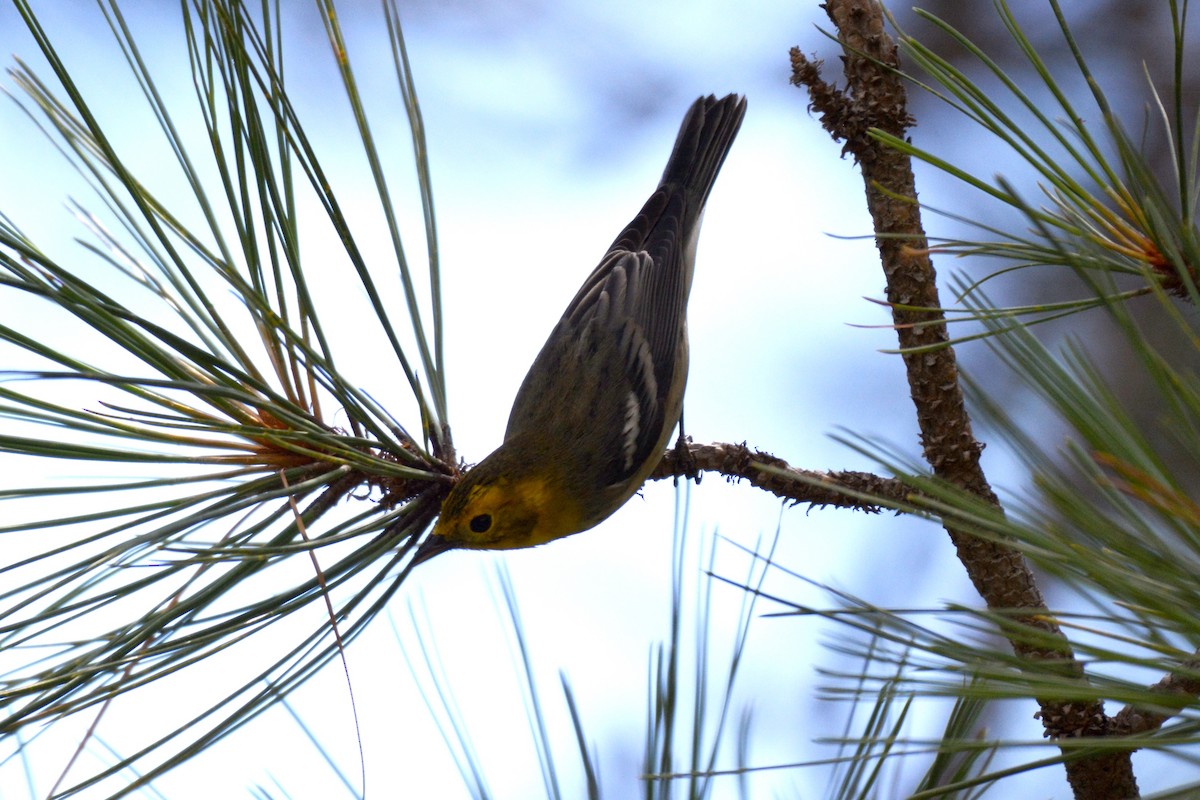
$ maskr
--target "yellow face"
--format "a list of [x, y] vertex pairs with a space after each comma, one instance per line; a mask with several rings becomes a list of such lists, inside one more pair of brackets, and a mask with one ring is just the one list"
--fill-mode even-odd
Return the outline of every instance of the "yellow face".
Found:
[[515, 492], [510, 481], [502, 479], [492, 483], [472, 482], [469, 475], [452, 491], [443, 506], [442, 512], [434, 528], [434, 536], [440, 536], [453, 546], [474, 549], [505, 549], [525, 546], [538, 522], [537, 511], [520, 492]]
[[535, 546], [576, 532], [582, 528], [582, 520], [575, 498], [550, 490], [545, 480], [533, 477], [510, 478], [495, 474], [486, 461], [467, 473], [446, 499], [433, 532], [441, 541], [436, 551], [457, 548], [480, 549], [511, 549]]

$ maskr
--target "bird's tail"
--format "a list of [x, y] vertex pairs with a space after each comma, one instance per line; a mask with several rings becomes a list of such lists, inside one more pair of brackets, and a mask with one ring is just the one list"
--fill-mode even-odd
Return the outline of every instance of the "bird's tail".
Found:
[[674, 183], [683, 187], [687, 196], [699, 200], [698, 205], [702, 207], [713, 185], [742, 122], [746, 109], [746, 99], [734, 93], [719, 99], [712, 95], [697, 99], [686, 114], [659, 185]]

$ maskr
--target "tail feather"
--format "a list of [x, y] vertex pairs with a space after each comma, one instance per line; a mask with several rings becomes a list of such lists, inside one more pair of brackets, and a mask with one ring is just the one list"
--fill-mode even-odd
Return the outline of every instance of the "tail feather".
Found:
[[702, 206], [730, 149], [742, 122], [746, 109], [746, 99], [734, 93], [719, 99], [712, 95], [697, 99], [687, 112], [661, 179], [660, 186], [673, 183], [682, 185], [689, 198], [697, 199]]

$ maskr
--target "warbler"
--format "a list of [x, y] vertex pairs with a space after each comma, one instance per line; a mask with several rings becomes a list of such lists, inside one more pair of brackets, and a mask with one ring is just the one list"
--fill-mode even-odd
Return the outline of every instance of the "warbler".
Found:
[[453, 548], [506, 549], [530, 547], [591, 528], [615, 512], [639, 489], [659, 460], [681, 415], [688, 365], [686, 307], [691, 285], [697, 240], [705, 203], [745, 115], [746, 99], [731, 94], [719, 100], [712, 95], [695, 101], [685, 116], [660, 183], [634, 219], [623, 229], [574, 297], [534, 361], [514, 400], [503, 445], [464, 475], [447, 496], [432, 533], [416, 551], [414, 565]]

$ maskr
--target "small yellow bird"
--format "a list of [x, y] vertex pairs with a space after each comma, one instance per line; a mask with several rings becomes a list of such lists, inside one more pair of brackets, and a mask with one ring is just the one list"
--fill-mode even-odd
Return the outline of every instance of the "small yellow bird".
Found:
[[508, 549], [534, 546], [593, 527], [613, 513], [638, 490], [658, 462], [680, 417], [688, 368], [686, 313], [699, 230], [706, 200], [742, 122], [746, 107], [744, 97], [700, 98], [688, 110], [659, 185], [632, 222], [623, 230], [577, 293], [533, 363], [515, 399], [503, 445], [464, 475], [446, 498], [433, 532], [415, 552], [414, 565], [452, 548]]

